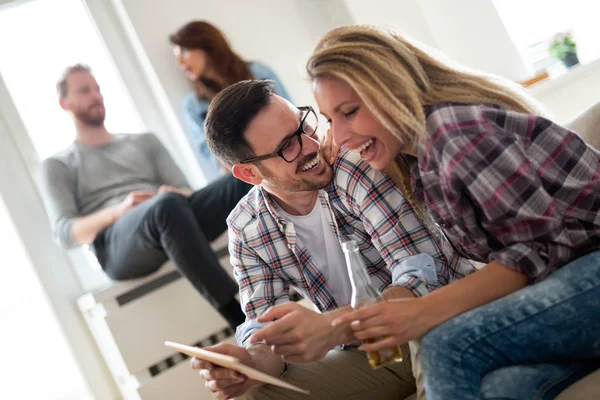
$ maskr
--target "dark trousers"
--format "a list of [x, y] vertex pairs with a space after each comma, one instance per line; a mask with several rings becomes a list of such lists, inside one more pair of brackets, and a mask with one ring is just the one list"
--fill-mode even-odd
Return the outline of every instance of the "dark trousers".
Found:
[[217, 309], [231, 302], [238, 290], [237, 286], [220, 264], [209, 244], [227, 229], [226, 218], [242, 197], [247, 193], [251, 186], [228, 174], [198, 191], [188, 198], [175, 193], [167, 193], [161, 194], [136, 206], [107, 228], [99, 233], [93, 244], [99, 261], [110, 278], [114, 280], [123, 280], [143, 277], [156, 271], [167, 259], [171, 259], [178, 269], [205, 298]]

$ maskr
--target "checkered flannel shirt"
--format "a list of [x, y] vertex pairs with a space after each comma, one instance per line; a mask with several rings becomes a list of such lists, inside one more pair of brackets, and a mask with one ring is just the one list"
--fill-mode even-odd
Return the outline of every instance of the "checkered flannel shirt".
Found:
[[508, 267], [526, 274], [533, 281], [538, 281], [575, 258], [600, 247], [600, 152], [586, 145], [577, 134], [539, 116], [503, 110], [495, 106], [455, 104], [446, 103], [426, 109], [428, 138], [418, 160], [418, 168], [422, 187], [428, 208], [448, 238], [465, 257], [482, 262], [497, 260]]
[[[339, 241], [356, 240], [374, 285], [382, 290], [391, 284], [404, 286], [421, 296], [438, 287], [472, 272], [474, 268], [470, 263], [456, 255], [449, 245], [442, 246], [435, 241], [391, 179], [362, 161], [356, 153], [344, 151], [334, 165], [334, 181], [319, 193], [318, 201], [329, 210], [328, 222]], [[237, 341], [243, 345], [251, 334], [262, 326], [254, 320], [269, 307], [289, 301], [289, 291], [292, 286], [304, 297], [310, 299], [322, 313], [338, 307], [323, 275], [307, 250], [297, 246], [293, 224], [285, 221], [278, 212], [279, 206], [262, 187], [254, 187], [229, 216], [229, 249], [235, 277], [240, 287], [240, 301], [248, 320], [237, 329]]]

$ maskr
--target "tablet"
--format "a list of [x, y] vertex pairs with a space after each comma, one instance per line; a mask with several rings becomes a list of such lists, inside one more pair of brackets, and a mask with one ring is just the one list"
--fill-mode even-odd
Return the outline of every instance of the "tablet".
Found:
[[204, 360], [225, 368], [234, 370], [241, 373], [251, 379], [278, 386], [308, 395], [311, 393], [308, 390], [302, 389], [283, 380], [272, 376], [243, 364], [240, 360], [234, 357], [213, 352], [196, 347], [189, 346], [168, 341], [166, 341], [165, 345], [189, 356]]

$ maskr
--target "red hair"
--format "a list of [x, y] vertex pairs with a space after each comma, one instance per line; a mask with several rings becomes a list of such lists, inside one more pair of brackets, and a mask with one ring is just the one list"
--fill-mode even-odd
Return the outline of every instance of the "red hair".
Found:
[[242, 80], [250, 80], [254, 78], [246, 62], [233, 51], [223, 34], [215, 26], [203, 21], [191, 21], [168, 37], [171, 43], [184, 49], [193, 50], [201, 50], [205, 52], [208, 58], [209, 65], [216, 69], [226, 85], [200, 78], [196, 83], [196, 91], [199, 96], [203, 96], [205, 92], [205, 88], [212, 90], [215, 94], [219, 92], [227, 86]]

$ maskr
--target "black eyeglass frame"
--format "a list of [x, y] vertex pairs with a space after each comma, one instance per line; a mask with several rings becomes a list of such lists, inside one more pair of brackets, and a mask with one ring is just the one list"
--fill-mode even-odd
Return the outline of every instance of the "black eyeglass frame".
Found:
[[[250, 163], [263, 160], [277, 157], [281, 157], [285, 162], [290, 163], [296, 160], [302, 152], [302, 140], [301, 135], [303, 134], [309, 137], [313, 137], [316, 133], [318, 128], [318, 117], [312, 106], [298, 106], [298, 110], [306, 112], [300, 123], [299, 128], [278, 146], [278, 150], [271, 153], [265, 154], [260, 156], [252, 157], [239, 161], [239, 163]], [[291, 160], [286, 159], [283, 154], [283, 150], [293, 139], [297, 139], [299, 143], [300, 149], [297, 155]], [[311, 112], [314, 115], [316, 122], [313, 132], [311, 134], [304, 132], [304, 123]]]

